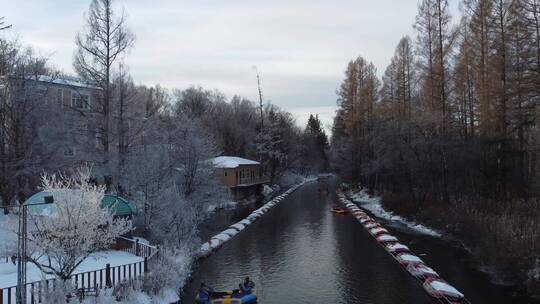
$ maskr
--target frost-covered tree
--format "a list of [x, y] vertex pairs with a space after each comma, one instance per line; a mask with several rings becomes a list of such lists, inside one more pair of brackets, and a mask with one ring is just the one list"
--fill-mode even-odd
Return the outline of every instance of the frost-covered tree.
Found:
[[31, 226], [31, 230], [28, 235], [28, 243], [33, 253], [28, 255], [28, 260], [37, 266], [43, 273], [53, 275], [65, 281], [69, 279], [75, 270], [90, 254], [106, 248], [114, 242], [116, 238], [131, 230], [131, 222], [125, 219], [115, 219], [111, 211], [101, 207], [101, 202], [105, 189], [90, 182], [90, 170], [86, 168], [79, 168], [72, 176], [49, 174], [42, 174], [42, 190], [52, 194], [55, 204], [50, 206], [49, 212], [33, 212], [29, 209], [29, 222]]
[[255, 145], [257, 153], [262, 163], [265, 173], [270, 179], [271, 182], [275, 182], [277, 178], [281, 176], [287, 169], [290, 169], [297, 159], [300, 139], [299, 137], [300, 133], [291, 114], [283, 111], [277, 107], [269, 104], [266, 109], [264, 122], [265, 121], [264, 129], [258, 134], [255, 140]]
[[[61, 145], [45, 145], [47, 140], [53, 141], [54, 137], [46, 136], [48, 132], [42, 132], [45, 128], [56, 131], [58, 127], [43, 119], [51, 111], [45, 107], [45, 99], [48, 93], [51, 83], [55, 78], [47, 67], [47, 60], [36, 56], [32, 49], [22, 46], [19, 42], [0, 38], [0, 201], [6, 204], [13, 204], [17, 200], [23, 200], [35, 184], [40, 171], [55, 162], [50, 159], [52, 149]], [[44, 74], [48, 81], [39, 81]]]

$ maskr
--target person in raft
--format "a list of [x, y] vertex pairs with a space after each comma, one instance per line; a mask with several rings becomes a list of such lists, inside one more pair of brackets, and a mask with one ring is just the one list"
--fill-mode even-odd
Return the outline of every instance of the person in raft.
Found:
[[246, 277], [243, 283], [240, 283], [239, 286], [240, 290], [242, 294], [251, 294], [254, 287], [255, 287], [255, 283], [252, 281], [251, 281], [249, 277]]
[[201, 283], [197, 298], [197, 304], [207, 303], [211, 298], [211, 296], [212, 292], [210, 287], [208, 287], [204, 282], [202, 283]]

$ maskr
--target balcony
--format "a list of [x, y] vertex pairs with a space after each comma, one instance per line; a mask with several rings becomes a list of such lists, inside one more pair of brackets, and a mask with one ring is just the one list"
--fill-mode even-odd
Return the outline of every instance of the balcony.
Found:
[[236, 185], [232, 187], [236, 187], [241, 188], [244, 187], [249, 187], [255, 185], [267, 183], [270, 182], [268, 178], [264, 176], [260, 177], [251, 177], [237, 178], [236, 181]]

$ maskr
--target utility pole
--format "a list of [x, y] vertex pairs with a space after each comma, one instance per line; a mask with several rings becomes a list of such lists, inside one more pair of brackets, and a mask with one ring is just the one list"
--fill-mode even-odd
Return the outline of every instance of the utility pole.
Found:
[[16, 300], [16, 304], [26, 304], [26, 273], [27, 275], [26, 268], [27, 258], [26, 254], [27, 248], [26, 244], [27, 242], [27, 205], [21, 204], [19, 208], [18, 236], [17, 264], [17, 277]]
[[27, 272], [26, 270], [27, 262], [27, 207], [30, 206], [50, 204], [54, 203], [54, 198], [50, 195], [44, 197], [43, 203], [13, 205], [1, 206], [0, 208], [18, 208], [19, 210], [18, 224], [17, 263], [17, 276], [16, 299], [16, 304], [26, 304], [27, 296], [26, 292]]

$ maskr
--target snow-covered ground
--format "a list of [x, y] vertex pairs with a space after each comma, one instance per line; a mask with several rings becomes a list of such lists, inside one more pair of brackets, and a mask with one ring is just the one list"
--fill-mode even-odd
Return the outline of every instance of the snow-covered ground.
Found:
[[271, 187], [265, 184], [263, 187], [262, 194], [266, 197], [270, 195], [274, 192], [274, 189]]
[[225, 209], [235, 209], [238, 204], [238, 202], [234, 201], [226, 201], [218, 203], [209, 205], [208, 205], [207, 209], [206, 209], [208, 213], [212, 213], [218, 210]]
[[361, 207], [371, 212], [375, 216], [384, 219], [392, 221], [399, 222], [405, 225], [416, 232], [437, 237], [441, 237], [443, 235], [441, 233], [433, 229], [420, 224], [415, 223], [407, 220], [400, 216], [396, 215], [391, 212], [384, 209], [381, 204], [381, 198], [376, 196], [370, 196], [365, 189], [355, 192], [350, 190], [348, 194], [351, 199]]
[[[95, 270], [106, 268], [106, 264], [110, 264], [111, 267], [144, 261], [142, 258], [126, 252], [118, 251], [114, 251], [104, 251], [93, 254], [84, 261], [79, 266], [75, 272], [76, 273], [80, 273]], [[10, 261], [6, 263], [5, 259], [0, 260], [0, 288], [15, 286], [17, 283], [17, 265], [15, 265]], [[40, 270], [33, 263], [27, 263], [27, 281], [31, 282], [43, 280], [44, 278]], [[53, 276], [49, 276], [45, 278], [50, 278]]]
[[11, 231], [5, 227], [7, 225], [2, 225], [9, 221], [13, 222], [17, 222], [19, 216], [13, 213], [6, 215], [0, 212], [0, 257], [10, 256], [16, 253], [16, 247], [9, 245], [17, 243], [17, 235], [15, 232]]
[[132, 291], [125, 300], [121, 301], [117, 301], [115, 297], [112, 295], [113, 289], [106, 289], [100, 293], [99, 297], [95, 298], [91, 297], [88, 297], [81, 303], [86, 304], [122, 304], [126, 303], [133, 304], [164, 304], [175, 303], [179, 301], [178, 295], [174, 290], [170, 289], [166, 289], [158, 295], [153, 295], [151, 296], [143, 292], [139, 291]]
[[540, 282], [540, 259], [536, 259], [535, 267], [532, 268], [529, 272], [529, 277], [532, 281], [539, 282]]

